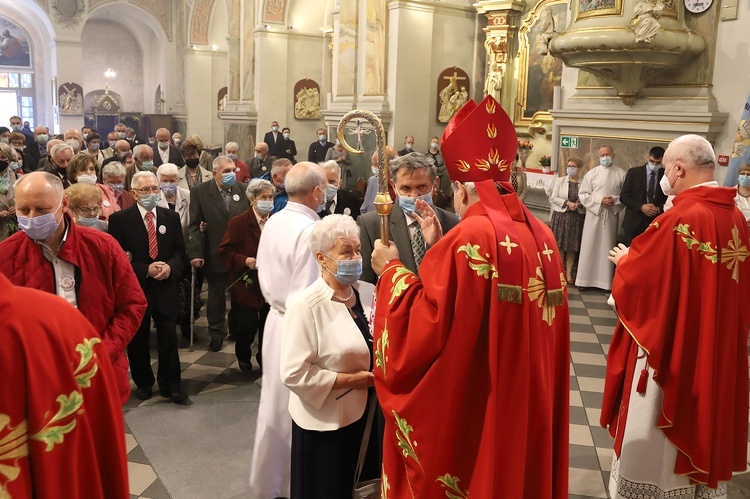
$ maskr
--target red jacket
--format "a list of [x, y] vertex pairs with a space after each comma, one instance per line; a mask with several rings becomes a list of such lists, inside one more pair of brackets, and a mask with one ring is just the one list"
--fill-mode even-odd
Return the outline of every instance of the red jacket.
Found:
[[[222, 263], [229, 271], [228, 281], [229, 291], [234, 301], [253, 308], [261, 308], [265, 302], [260, 289], [257, 270], [250, 270], [245, 264], [247, 257], [256, 257], [261, 231], [252, 205], [247, 211], [230, 219], [223, 239], [218, 249], [218, 254]], [[243, 281], [235, 282], [246, 272], [252, 282], [247, 284]]]
[[[109, 235], [96, 230], [76, 226], [66, 214], [69, 229], [66, 241], [60, 248], [59, 256], [76, 267], [76, 294], [78, 309], [91, 323], [102, 338], [115, 372], [121, 401], [124, 405], [129, 396], [130, 388], [127, 374], [128, 364], [124, 351], [140, 325], [147, 306], [146, 299], [128, 260], [118, 243]], [[21, 231], [0, 243], [0, 271], [14, 284], [55, 294], [53, 266], [43, 255], [41, 247]]]

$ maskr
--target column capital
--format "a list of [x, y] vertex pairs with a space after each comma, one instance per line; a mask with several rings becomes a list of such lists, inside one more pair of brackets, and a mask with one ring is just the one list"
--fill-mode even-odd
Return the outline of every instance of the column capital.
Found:
[[498, 15], [505, 13], [520, 13], [523, 11], [525, 4], [523, 1], [515, 0], [481, 0], [473, 4], [479, 14], [486, 14], [489, 20], [496, 16], [501, 17]]

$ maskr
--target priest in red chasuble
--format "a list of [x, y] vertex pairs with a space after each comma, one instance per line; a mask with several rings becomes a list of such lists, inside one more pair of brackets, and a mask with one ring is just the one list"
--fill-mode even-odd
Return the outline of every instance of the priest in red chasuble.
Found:
[[376, 391], [386, 420], [381, 491], [383, 498], [568, 498], [569, 321], [565, 280], [560, 257], [551, 231], [532, 216], [519, 200], [508, 180], [517, 145], [514, 127], [498, 103], [489, 96], [478, 105], [470, 101], [456, 114], [443, 135], [443, 152], [454, 189], [454, 206], [462, 221], [443, 237], [435, 216], [421, 199], [417, 204], [427, 249], [417, 277], [401, 264], [396, 246], [376, 242], [372, 267], [379, 273], [374, 326]]
[[748, 418], [748, 334], [750, 311], [746, 301], [750, 295], [750, 247], [747, 224], [734, 203], [736, 189], [719, 187], [714, 178], [715, 155], [711, 144], [700, 136], [686, 135], [672, 141], [665, 153], [662, 189], [666, 195], [674, 195], [673, 208], [656, 218], [642, 235], [634, 239], [629, 250], [623, 246], [613, 249], [610, 260], [617, 264], [612, 291], [619, 320], [609, 350], [601, 423], [615, 439], [610, 491], [612, 498], [695, 497], [727, 497], [726, 483], [734, 472], [746, 469]]
[[106, 349], [99, 336], [84, 316], [62, 299], [49, 293], [12, 285], [6, 277], [0, 274], [0, 425], [0, 498], [21, 499], [85, 498], [90, 499], [128, 499], [129, 495], [123, 417], [117, 383]]

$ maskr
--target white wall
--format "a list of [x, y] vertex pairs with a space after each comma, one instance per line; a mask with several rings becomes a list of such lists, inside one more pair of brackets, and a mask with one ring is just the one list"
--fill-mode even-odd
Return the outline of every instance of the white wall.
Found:
[[[113, 19], [109, 23], [105, 20], [91, 19], [84, 26], [81, 38], [84, 56], [83, 71], [81, 79], [84, 93], [103, 88], [105, 84], [109, 83], [111, 89], [119, 93], [121, 97], [120, 107], [122, 112], [144, 112], [144, 77], [143, 58], [140, 44], [131, 33]], [[104, 73], [107, 67], [112, 67], [116, 73], [116, 77], [112, 79], [105, 78]], [[149, 44], [151, 37], [141, 40]]]

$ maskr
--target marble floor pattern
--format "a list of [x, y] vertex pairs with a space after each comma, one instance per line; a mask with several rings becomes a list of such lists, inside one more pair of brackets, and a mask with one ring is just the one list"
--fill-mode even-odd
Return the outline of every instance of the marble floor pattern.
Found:
[[[239, 370], [234, 353], [234, 343], [226, 340], [221, 352], [209, 352], [205, 317], [196, 322], [195, 351], [189, 352], [187, 340], [181, 340], [180, 356], [182, 364], [183, 387], [191, 397], [193, 406], [179, 407], [158, 396], [158, 390], [150, 401], [141, 402], [133, 397], [125, 406], [126, 436], [130, 477], [131, 499], [240, 499], [248, 497], [248, 478], [261, 380], [258, 368], [250, 376]], [[598, 424], [603, 393], [607, 349], [617, 320], [602, 291], [591, 290], [582, 292], [572, 287], [569, 294], [571, 330], [570, 401], [570, 499], [606, 498], [612, 454], [612, 441], [607, 432]], [[735, 476], [730, 485], [729, 498], [750, 498], [750, 472]], [[152, 358], [156, 357], [155, 342], [152, 341]]]

